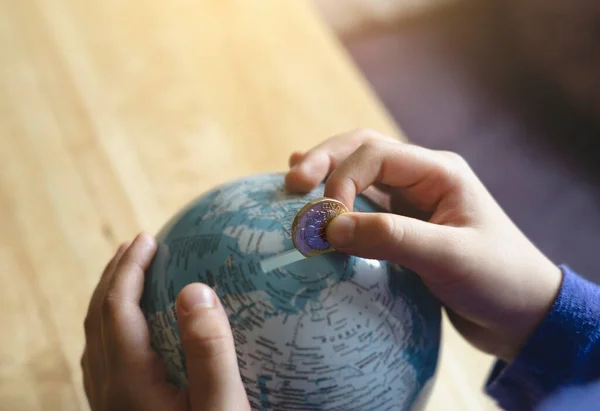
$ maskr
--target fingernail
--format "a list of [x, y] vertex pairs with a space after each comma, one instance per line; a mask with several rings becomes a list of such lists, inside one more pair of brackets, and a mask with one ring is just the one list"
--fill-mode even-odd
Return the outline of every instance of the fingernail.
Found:
[[198, 307], [215, 307], [215, 294], [209, 286], [202, 284], [193, 284], [184, 288], [180, 294], [180, 306], [185, 312], [189, 312]]
[[327, 226], [327, 239], [334, 248], [346, 246], [352, 242], [354, 238], [354, 233], [356, 224], [353, 218], [342, 214], [334, 218]]

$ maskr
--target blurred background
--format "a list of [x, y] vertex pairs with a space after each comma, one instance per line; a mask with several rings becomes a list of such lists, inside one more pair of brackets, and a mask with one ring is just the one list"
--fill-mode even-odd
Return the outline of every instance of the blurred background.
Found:
[[[0, 410], [87, 410], [79, 363], [83, 345], [83, 321], [89, 300], [104, 265], [119, 243], [144, 230], [156, 232], [171, 215], [200, 193], [223, 182], [253, 173], [285, 170], [290, 152], [308, 149], [334, 133], [364, 126], [432, 148], [456, 151], [464, 156], [515, 222], [555, 263], [566, 263], [593, 281], [600, 281], [595, 260], [600, 237], [599, 182], [600, 54], [597, 47], [600, 6], [587, 0], [311, 0], [188, 0], [124, 2], [120, 0], [5, 0], [0, 3], [0, 308]], [[470, 347], [446, 323], [438, 379], [427, 410], [481, 411], [497, 409], [481, 390], [493, 360]]]
[[600, 79], [600, 54], [597, 46], [600, 39], [600, 5], [582, 0], [569, 2], [534, 0], [399, 0], [313, 0], [327, 21], [340, 37], [358, 66], [411, 141], [427, 147], [454, 151], [463, 155], [509, 215], [533, 242], [557, 263], [566, 263], [593, 281], [600, 282], [596, 255], [600, 241], [600, 160]]

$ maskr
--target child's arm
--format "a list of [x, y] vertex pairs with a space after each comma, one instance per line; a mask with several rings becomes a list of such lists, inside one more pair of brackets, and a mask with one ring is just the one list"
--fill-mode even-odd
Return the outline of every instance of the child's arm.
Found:
[[[495, 399], [501, 407], [510, 410], [521, 410], [530, 409], [559, 388], [587, 383], [600, 377], [600, 287], [580, 277], [567, 267], [563, 266], [563, 281], [561, 289], [548, 315], [523, 347], [515, 359], [509, 364], [498, 360], [486, 385], [486, 392]], [[564, 395], [577, 396], [589, 396], [590, 392], [578, 391]], [[550, 399], [550, 404], [557, 403], [558, 399]], [[593, 409], [600, 408], [598, 402]]]

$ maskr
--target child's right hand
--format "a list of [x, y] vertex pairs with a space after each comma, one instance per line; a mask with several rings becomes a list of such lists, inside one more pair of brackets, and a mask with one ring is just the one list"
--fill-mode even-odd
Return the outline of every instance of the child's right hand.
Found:
[[560, 288], [562, 277], [560, 269], [541, 253], [513, 224], [465, 162], [455, 154], [427, 149], [403, 143], [370, 131], [354, 131], [334, 137], [305, 153], [294, 153], [290, 159], [291, 169], [286, 177], [287, 189], [296, 192], [308, 192], [327, 178], [325, 196], [340, 200], [350, 208], [356, 195], [364, 191], [391, 212], [387, 213], [349, 213], [335, 218], [329, 225], [327, 234], [330, 242], [339, 251], [368, 258], [383, 259], [401, 264], [419, 273], [426, 284], [445, 306], [452, 322], [459, 332], [476, 347], [509, 362], [548, 312]]

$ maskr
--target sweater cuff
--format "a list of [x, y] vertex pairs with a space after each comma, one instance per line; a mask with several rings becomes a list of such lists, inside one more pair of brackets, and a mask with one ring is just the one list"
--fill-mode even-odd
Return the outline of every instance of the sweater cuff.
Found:
[[496, 361], [485, 387], [487, 394], [494, 398], [500, 407], [509, 410], [532, 410], [546, 397], [558, 388], [572, 383], [585, 381], [585, 359], [588, 355], [593, 344], [597, 340], [600, 327], [600, 299], [598, 293], [598, 286], [580, 277], [566, 266], [561, 266], [563, 279], [560, 291], [547, 316], [526, 343], [515, 359], [509, 364], [503, 361]]

